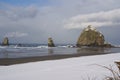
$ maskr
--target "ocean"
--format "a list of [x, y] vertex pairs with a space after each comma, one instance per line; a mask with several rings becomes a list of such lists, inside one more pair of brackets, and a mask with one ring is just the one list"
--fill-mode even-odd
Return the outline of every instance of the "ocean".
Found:
[[48, 47], [47, 44], [27, 44], [17, 45], [13, 44], [15, 45], [4, 46], [0, 46], [0, 59], [9, 58], [20, 58], [33, 57], [46, 56], [59, 55], [57, 56], [61, 55], [65, 55], [78, 54], [81, 56], [94, 55], [103, 54], [116, 53], [120, 52], [120, 48], [98, 48], [94, 47], [90, 48], [86, 47], [78, 48], [71, 47], [70, 45], [64, 44], [57, 44], [57, 46], [55, 47]]

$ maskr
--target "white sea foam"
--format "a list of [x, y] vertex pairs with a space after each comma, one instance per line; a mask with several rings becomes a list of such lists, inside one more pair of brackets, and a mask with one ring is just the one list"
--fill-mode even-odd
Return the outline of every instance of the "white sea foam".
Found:
[[48, 46], [47, 46], [41, 45], [43, 46], [38, 46], [35, 48], [48, 48]]

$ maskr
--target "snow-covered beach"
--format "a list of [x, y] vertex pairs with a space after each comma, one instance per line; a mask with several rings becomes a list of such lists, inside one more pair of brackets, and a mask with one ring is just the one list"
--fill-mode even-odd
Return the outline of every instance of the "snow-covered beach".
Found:
[[52, 60], [36, 62], [25, 63], [23, 64], [19, 64], [7, 66], [0, 66], [0, 80], [86, 80], [90, 77], [91, 79], [96, 78], [97, 80], [101, 80], [103, 78], [107, 76], [111, 76], [112, 75], [109, 70], [97, 65], [107, 66], [105, 67], [110, 67], [111, 64], [114, 70], [118, 69], [114, 63], [116, 61], [120, 61], [120, 53], [113, 53], [111, 54], [99, 55], [89, 56], [77, 57], [64, 59], [58, 60]]

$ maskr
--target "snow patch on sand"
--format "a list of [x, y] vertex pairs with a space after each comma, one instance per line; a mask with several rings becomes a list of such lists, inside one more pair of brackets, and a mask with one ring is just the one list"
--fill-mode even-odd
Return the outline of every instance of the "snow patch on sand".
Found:
[[92, 56], [79, 57], [57, 60], [52, 60], [46, 61], [34, 62], [22, 64], [7, 66], [0, 66], [0, 80], [80, 80], [84, 79], [87, 80], [87, 77], [96, 78], [98, 79], [96, 80], [101, 80], [101, 78], [105, 77], [107, 75], [111, 75], [111, 73], [107, 70], [106, 69], [99, 66], [97, 64], [104, 66], [110, 67], [108, 66], [113, 65], [113, 68], [116, 69], [117, 69], [114, 63], [114, 61], [120, 61], [120, 53], [113, 53], [111, 54], [102, 55]]

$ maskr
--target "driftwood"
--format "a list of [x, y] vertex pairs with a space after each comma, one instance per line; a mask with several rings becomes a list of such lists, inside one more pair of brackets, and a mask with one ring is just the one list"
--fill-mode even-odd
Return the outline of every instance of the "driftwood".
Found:
[[120, 71], [120, 62], [115, 62], [118, 68], [119, 68], [119, 73]]

